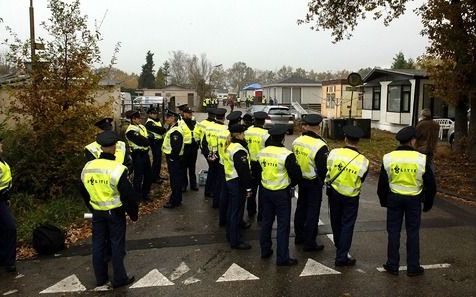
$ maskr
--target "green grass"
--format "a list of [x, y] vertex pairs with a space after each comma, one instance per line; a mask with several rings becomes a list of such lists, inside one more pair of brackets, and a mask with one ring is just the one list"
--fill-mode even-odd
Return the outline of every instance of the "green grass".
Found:
[[81, 220], [86, 209], [82, 198], [78, 196], [66, 196], [62, 198], [43, 201], [36, 198], [32, 195], [19, 193], [11, 195], [11, 206], [16, 219], [18, 243], [22, 244], [31, 242], [33, 230], [40, 224], [47, 223], [54, 225], [66, 231], [71, 224], [79, 220]]

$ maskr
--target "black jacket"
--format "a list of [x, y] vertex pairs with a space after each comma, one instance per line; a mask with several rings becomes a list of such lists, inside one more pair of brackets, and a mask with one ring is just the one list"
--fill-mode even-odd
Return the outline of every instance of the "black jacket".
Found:
[[[123, 205], [123, 207], [129, 216], [133, 221], [136, 221], [138, 217], [138, 197], [141, 197], [134, 191], [130, 182], [127, 177], [127, 170], [125, 170], [121, 176], [118, 183], [117, 187], [120, 194], [120, 198]], [[90, 196], [83, 183], [81, 181], [80, 188], [80, 192], [87, 207], [90, 211], [94, 211], [90, 203]], [[99, 158], [102, 159], [115, 160], [115, 156], [112, 154], [102, 152]]]
[[145, 137], [139, 134], [138, 132], [132, 130], [126, 133], [126, 135], [127, 139], [131, 141], [137, 145], [140, 146], [146, 147], [150, 146], [150, 142], [148, 137]]
[[[432, 207], [436, 193], [436, 183], [435, 179], [434, 174], [430, 165], [430, 161], [427, 157], [427, 161], [425, 167], [425, 172], [423, 175], [423, 190], [420, 195], [424, 204], [423, 210], [426, 211], [430, 210]], [[382, 207], [387, 207], [388, 198], [390, 194], [397, 195], [391, 192], [389, 184], [388, 175], [382, 163], [379, 177], [377, 193]], [[403, 145], [398, 147], [397, 150], [416, 151], [413, 147]]]
[[[171, 153], [167, 156], [172, 159], [178, 159], [180, 156], [180, 152], [182, 148], [183, 140], [183, 135], [179, 131], [175, 131], [170, 134], [170, 144], [172, 149]], [[169, 128], [170, 129], [171, 129], [179, 124], [176, 123]]]
[[[241, 150], [234, 154], [233, 158], [234, 166], [238, 174], [239, 184], [242, 189], [252, 189], [252, 177], [248, 157], [248, 153]], [[246, 141], [232, 138], [231, 143], [239, 143], [247, 149]]]
[[149, 122], [146, 122], [145, 126], [148, 131], [162, 135], [164, 135], [165, 134], [167, 130], [163, 127], [161, 127], [154, 125], [151, 121], [147, 121]]

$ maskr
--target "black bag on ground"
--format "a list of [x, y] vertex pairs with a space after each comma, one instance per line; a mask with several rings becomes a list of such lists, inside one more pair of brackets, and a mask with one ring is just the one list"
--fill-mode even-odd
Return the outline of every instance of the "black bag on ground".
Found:
[[35, 250], [41, 255], [50, 255], [62, 250], [65, 248], [65, 234], [62, 230], [55, 226], [48, 224], [44, 224], [37, 227], [33, 232], [33, 239], [32, 243]]

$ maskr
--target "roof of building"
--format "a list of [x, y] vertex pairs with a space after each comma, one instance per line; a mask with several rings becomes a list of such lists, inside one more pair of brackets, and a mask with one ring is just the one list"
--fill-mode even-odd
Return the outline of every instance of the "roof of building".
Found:
[[365, 83], [375, 79], [378, 76], [395, 76], [399, 77], [403, 79], [406, 78], [406, 79], [411, 78], [428, 78], [428, 76], [425, 70], [415, 69], [386, 69], [374, 68], [369, 74], [363, 78], [363, 82]]
[[258, 83], [252, 83], [254, 84], [250, 84], [244, 87], [243, 90], [253, 90], [262, 89], [262, 85]]
[[264, 87], [276, 86], [295, 85], [302, 85], [319, 86], [323, 84], [319, 81], [317, 81], [310, 79], [294, 76], [293, 76], [275, 82], [264, 85]]

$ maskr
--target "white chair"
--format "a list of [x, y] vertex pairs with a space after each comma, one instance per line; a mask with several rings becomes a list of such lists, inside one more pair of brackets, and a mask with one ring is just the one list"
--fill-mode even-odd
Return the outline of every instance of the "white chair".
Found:
[[434, 119], [434, 121], [438, 123], [440, 126], [439, 135], [439, 139], [441, 140], [443, 139], [444, 131], [445, 130], [449, 130], [454, 124], [454, 123], [451, 119], [443, 118]]

